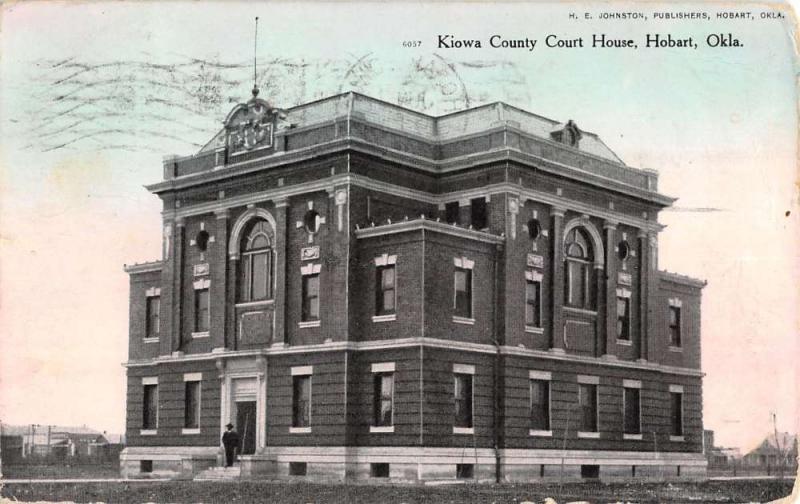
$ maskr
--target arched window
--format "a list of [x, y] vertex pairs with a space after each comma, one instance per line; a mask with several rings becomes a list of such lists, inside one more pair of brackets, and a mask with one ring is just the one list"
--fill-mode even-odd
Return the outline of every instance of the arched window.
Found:
[[272, 229], [267, 221], [259, 219], [253, 225], [242, 241], [241, 248], [241, 273], [240, 296], [239, 301], [243, 302], [267, 300], [273, 298], [272, 279], [273, 256], [272, 241]]
[[576, 227], [568, 232], [565, 242], [565, 305], [585, 309], [594, 309], [593, 271], [594, 253], [590, 238], [584, 229]]

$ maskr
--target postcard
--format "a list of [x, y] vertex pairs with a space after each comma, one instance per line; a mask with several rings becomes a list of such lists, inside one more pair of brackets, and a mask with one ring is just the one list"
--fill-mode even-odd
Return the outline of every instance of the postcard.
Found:
[[796, 17], [790, 5], [777, 2], [95, 2], [7, 2], [2, 7], [0, 94], [0, 455], [5, 499], [137, 501], [156, 500], [223, 501], [234, 479], [244, 503], [275, 493], [275, 502], [416, 501], [450, 497], [465, 502], [661, 501], [706, 500], [721, 492], [733, 501], [767, 501], [789, 496], [797, 469], [798, 395], [798, 137]]

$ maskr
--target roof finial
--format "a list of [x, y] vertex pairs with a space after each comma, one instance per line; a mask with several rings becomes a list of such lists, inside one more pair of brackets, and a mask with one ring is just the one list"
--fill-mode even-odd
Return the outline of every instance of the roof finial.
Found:
[[256, 98], [259, 92], [257, 84], [257, 46], [258, 24], [258, 18], [256, 15], [255, 20], [255, 25], [254, 48], [254, 85], [252, 91], [253, 97]]

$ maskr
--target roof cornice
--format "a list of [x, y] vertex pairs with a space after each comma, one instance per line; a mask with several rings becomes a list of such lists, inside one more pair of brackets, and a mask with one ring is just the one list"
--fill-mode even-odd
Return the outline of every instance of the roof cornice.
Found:
[[168, 219], [206, 214], [270, 200], [288, 198], [293, 196], [326, 189], [343, 184], [348, 184], [436, 205], [459, 199], [469, 199], [476, 197], [501, 193], [512, 193], [528, 199], [639, 228], [658, 232], [664, 227], [657, 222], [645, 220], [639, 217], [635, 217], [607, 208], [594, 206], [554, 194], [523, 187], [515, 183], [505, 182], [459, 191], [435, 194], [396, 185], [387, 182], [375, 180], [363, 175], [350, 173], [351, 174], [339, 174], [323, 179], [296, 185], [285, 186], [180, 208], [175, 210], [167, 210], [162, 213], [163, 218]]
[[344, 137], [280, 155], [226, 165], [211, 171], [182, 176], [145, 186], [150, 191], [156, 194], [183, 189], [287, 165], [314, 159], [321, 156], [342, 153], [348, 150], [376, 157], [415, 169], [439, 174], [471, 168], [485, 164], [512, 160], [523, 165], [529, 165], [533, 168], [623, 194], [664, 207], [671, 205], [676, 199], [652, 191], [636, 188], [593, 173], [530, 154], [505, 146], [486, 151], [443, 160], [433, 160], [396, 150], [376, 146], [359, 138]]
[[129, 274], [137, 274], [149, 272], [161, 271], [163, 268], [163, 261], [150, 261], [152, 262], [141, 263], [129, 265], [124, 265], [124, 271]]

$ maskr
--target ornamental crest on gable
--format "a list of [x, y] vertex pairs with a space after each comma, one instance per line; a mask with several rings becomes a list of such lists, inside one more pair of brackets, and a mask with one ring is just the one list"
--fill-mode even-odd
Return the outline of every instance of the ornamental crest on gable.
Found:
[[283, 113], [264, 100], [255, 97], [246, 103], [238, 105], [232, 110], [225, 122], [226, 136], [226, 144], [231, 154], [272, 146], [276, 120], [285, 116]]

